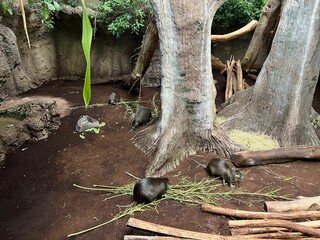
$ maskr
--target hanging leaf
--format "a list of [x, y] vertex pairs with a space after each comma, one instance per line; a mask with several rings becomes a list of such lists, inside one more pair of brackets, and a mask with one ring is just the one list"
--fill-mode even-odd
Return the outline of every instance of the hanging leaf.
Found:
[[83, 97], [85, 104], [86, 108], [87, 108], [90, 102], [91, 96], [91, 84], [90, 63], [90, 51], [92, 39], [92, 27], [86, 11], [85, 2], [85, 0], [82, 0], [83, 9], [82, 24], [82, 45], [87, 65], [86, 68], [85, 80], [83, 90]]

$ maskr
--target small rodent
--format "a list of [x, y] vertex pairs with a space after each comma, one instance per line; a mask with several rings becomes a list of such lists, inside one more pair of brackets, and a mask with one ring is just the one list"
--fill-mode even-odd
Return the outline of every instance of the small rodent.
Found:
[[114, 105], [118, 102], [120, 101], [120, 97], [118, 93], [116, 92], [112, 92], [109, 97], [108, 100], [108, 104], [110, 105]]
[[243, 175], [241, 174], [239, 170], [235, 170], [229, 167], [226, 161], [222, 159], [216, 159], [217, 158], [210, 160], [210, 161], [207, 165], [206, 169], [208, 172], [210, 176], [217, 176], [221, 177], [223, 181], [223, 185], [225, 185], [227, 183], [230, 187], [234, 187], [233, 183], [238, 180], [239, 180], [243, 179]]
[[132, 127], [131, 129], [133, 130], [140, 126], [141, 126], [147, 123], [151, 120], [152, 114], [150, 109], [148, 108], [143, 107], [139, 109], [139, 110], [136, 114], [132, 123]]
[[135, 184], [133, 191], [133, 199], [138, 203], [149, 203], [157, 199], [158, 198], [162, 197], [163, 194], [165, 194], [168, 186], [168, 178], [143, 178]]

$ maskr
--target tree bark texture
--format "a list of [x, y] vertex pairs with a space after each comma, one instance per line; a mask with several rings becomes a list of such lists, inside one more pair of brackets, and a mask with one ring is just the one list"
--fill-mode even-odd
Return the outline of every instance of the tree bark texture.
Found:
[[[311, 1], [305, 0], [301, 1], [289, 0], [284, 0], [281, 18], [273, 42], [271, 50], [266, 60], [254, 86], [251, 95], [247, 96], [248, 102], [234, 104], [237, 100], [235, 95], [232, 103], [219, 113], [225, 116], [228, 120], [221, 126], [225, 129], [237, 128], [245, 131], [260, 132], [264, 133], [279, 141], [281, 146], [305, 145], [320, 145], [320, 141], [311, 123], [310, 118], [313, 97], [319, 74], [320, 64], [320, 23], [319, 19], [320, 5], [320, 0]], [[251, 91], [246, 91], [249, 95]], [[245, 99], [242, 94], [241, 98]]]
[[258, 25], [256, 28], [253, 36], [246, 52], [242, 60], [242, 66], [245, 72], [249, 72], [249, 71], [256, 61], [258, 57], [259, 52], [266, 43], [268, 39], [272, 36], [271, 31], [275, 28], [277, 20], [279, 17], [282, 0], [269, 0], [264, 7], [259, 20]]
[[180, 160], [191, 154], [195, 154], [197, 150], [211, 151], [223, 155], [228, 156], [240, 147], [233, 142], [214, 124], [216, 108], [215, 103], [216, 91], [213, 79], [211, 65], [211, 44], [210, 35], [212, 18], [217, 9], [225, 1], [210, 0], [202, 1], [194, 0], [190, 1], [180, 0], [171, 1], [167, 0], [151, 0], [159, 34], [161, 58], [162, 79], [161, 90], [161, 116], [158, 122], [137, 134], [134, 138], [136, 145], [154, 159], [146, 172], [146, 176], [160, 176], [177, 166]]

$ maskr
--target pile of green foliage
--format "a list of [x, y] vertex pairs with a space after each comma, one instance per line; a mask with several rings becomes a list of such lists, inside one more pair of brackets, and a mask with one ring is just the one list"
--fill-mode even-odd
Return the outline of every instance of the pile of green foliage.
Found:
[[152, 13], [152, 10], [150, 5], [149, 0], [100, 0], [100, 4], [91, 4], [90, 7], [94, 10], [98, 11], [97, 22], [103, 23], [107, 25], [108, 30], [114, 35], [118, 37], [125, 32], [129, 32], [138, 34], [146, 24], [145, 24], [149, 19]]
[[214, 17], [212, 25], [212, 31], [215, 33], [225, 33], [233, 31], [242, 27], [248, 23], [252, 20], [258, 20], [260, 16], [262, 9], [266, 2], [266, 0], [228, 0], [218, 9]]

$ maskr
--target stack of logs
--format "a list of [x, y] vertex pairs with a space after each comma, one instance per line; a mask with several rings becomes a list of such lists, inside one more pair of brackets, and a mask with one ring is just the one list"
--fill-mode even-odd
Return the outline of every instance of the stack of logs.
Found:
[[[255, 212], [216, 207], [211, 205], [206, 204], [202, 205], [202, 210], [216, 214], [220, 214], [236, 218], [255, 219], [253, 220], [229, 220], [229, 225], [232, 236], [226, 236], [197, 232], [174, 228], [144, 221], [132, 218], [127, 222], [127, 226], [141, 229], [168, 236], [143, 236], [125, 235], [124, 240], [167, 240], [190, 239], [199, 239], [203, 240], [216, 239], [289, 239], [309, 239], [320, 238], [320, 220], [315, 220], [320, 218], [320, 196], [316, 197], [300, 197], [292, 201], [271, 201], [265, 202], [265, 207], [268, 212]], [[301, 219], [307, 219], [310, 221], [296, 222], [292, 221]]]
[[243, 78], [242, 69], [240, 60], [235, 61], [234, 59], [229, 59], [231, 60], [228, 60], [226, 65], [227, 77], [226, 86], [225, 97], [225, 101], [226, 101], [231, 97], [234, 92], [240, 91], [246, 88], [247, 88], [247, 84], [245, 82]]

